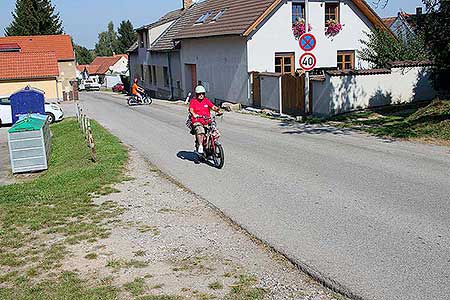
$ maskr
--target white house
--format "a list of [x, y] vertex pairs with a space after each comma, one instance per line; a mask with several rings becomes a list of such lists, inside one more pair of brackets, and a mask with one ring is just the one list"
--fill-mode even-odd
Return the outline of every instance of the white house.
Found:
[[[299, 68], [299, 57], [303, 52], [293, 34], [292, 26], [295, 19], [305, 17], [305, 5], [303, 0], [249, 0], [244, 2], [239, 0], [207, 0], [193, 6], [179, 21], [184, 26], [173, 39], [181, 42], [182, 81], [185, 92], [191, 90], [195, 82], [204, 84], [211, 98], [217, 101], [233, 101], [248, 105], [252, 105], [250, 73], [255, 71], [260, 72], [293, 73]], [[311, 32], [317, 37], [317, 47], [314, 51], [318, 61], [317, 69], [339, 69], [343, 70], [368, 68], [368, 64], [359, 59], [357, 50], [361, 48], [360, 40], [366, 38], [365, 32], [369, 31], [375, 26], [388, 30], [382, 21], [364, 0], [346, 0], [334, 1], [311, 0], [309, 9]], [[326, 35], [326, 25], [331, 19], [343, 25], [341, 32], [332, 37]]]
[[416, 37], [417, 32], [421, 27], [425, 21], [425, 17], [422, 7], [416, 7], [416, 14], [409, 14], [402, 11], [399, 12], [396, 17], [392, 17], [384, 18], [383, 21], [388, 28], [399, 38], [404, 40], [406, 42], [412, 37]]

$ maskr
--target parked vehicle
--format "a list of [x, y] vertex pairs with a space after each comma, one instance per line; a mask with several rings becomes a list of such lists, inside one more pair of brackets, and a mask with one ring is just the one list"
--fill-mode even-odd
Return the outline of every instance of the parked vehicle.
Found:
[[153, 100], [147, 93], [141, 93], [141, 94], [143, 98], [142, 100], [138, 100], [136, 96], [133, 95], [128, 98], [127, 102], [129, 106], [144, 105], [148, 105], [152, 104]]
[[83, 84], [84, 84], [84, 89], [87, 91], [99, 91], [101, 86], [100, 85], [100, 84], [91, 79], [86, 79], [88, 80], [85, 80]]
[[[217, 128], [216, 117], [214, 114], [211, 118], [205, 117], [204, 118], [209, 125], [205, 126], [206, 130], [203, 148], [204, 150], [204, 154], [200, 155], [200, 158], [208, 163], [212, 162], [215, 167], [219, 169], [222, 169], [224, 165], [224, 151], [222, 146], [220, 142], [218, 141], [220, 137], [220, 133]], [[196, 144], [195, 146], [198, 150], [198, 142], [196, 138]], [[223, 114], [217, 114], [217, 116], [221, 116]]]
[[123, 93], [125, 92], [125, 88], [123, 83], [119, 83], [112, 87], [113, 92], [119, 93]]
[[[7, 124], [12, 124], [12, 111], [9, 96], [0, 96], [0, 126]], [[57, 122], [63, 120], [64, 116], [64, 113], [61, 107], [54, 103], [45, 103], [45, 112], [48, 117], [48, 122], [51, 123]]]

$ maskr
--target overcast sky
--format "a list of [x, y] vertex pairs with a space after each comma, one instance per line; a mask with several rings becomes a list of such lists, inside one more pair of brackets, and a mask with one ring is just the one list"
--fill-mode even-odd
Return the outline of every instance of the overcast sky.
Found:
[[[135, 27], [153, 22], [166, 12], [175, 9], [180, 8], [182, 4], [182, 0], [82, 0], [52, 0], [60, 14], [64, 25], [65, 32], [73, 36], [76, 42], [89, 48], [93, 48], [97, 39], [98, 33], [106, 29], [108, 22], [112, 20], [116, 26], [123, 20], [130, 19]], [[419, 0], [390, 0], [386, 8], [376, 7], [373, 0], [367, 0], [378, 13], [381, 17], [394, 16], [401, 9], [407, 12], [415, 12], [415, 7], [423, 3]], [[4, 34], [4, 29], [12, 20], [11, 13], [14, 9], [15, 5], [15, 0], [0, 0], [0, 36]]]

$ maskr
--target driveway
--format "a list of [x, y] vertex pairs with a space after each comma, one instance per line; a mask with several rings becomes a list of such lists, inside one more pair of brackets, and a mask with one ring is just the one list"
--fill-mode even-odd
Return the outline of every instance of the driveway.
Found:
[[414, 300], [421, 299], [448, 300], [450, 293], [450, 179], [450, 161], [449, 148], [385, 140], [335, 128], [285, 123], [242, 114], [226, 114], [223, 121], [219, 121], [226, 158], [224, 170], [217, 170], [203, 164], [195, 164], [192, 160], [193, 139], [185, 127], [186, 107], [156, 101], [152, 106], [128, 108], [124, 99], [100, 93], [81, 94], [82, 103], [89, 115], [108, 128], [124, 142], [135, 147], [141, 154], [190, 189], [207, 200], [244, 228], [328, 283], [365, 299], [396, 300]]

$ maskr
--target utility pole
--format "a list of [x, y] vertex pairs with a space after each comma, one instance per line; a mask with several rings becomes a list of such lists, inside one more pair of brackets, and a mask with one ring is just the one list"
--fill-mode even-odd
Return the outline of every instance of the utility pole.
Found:
[[[311, 109], [309, 106], [310, 83], [310, 76], [309, 71], [306, 71], [305, 74], [305, 112], [306, 114], [310, 113]], [[306, 13], [305, 20], [305, 29], [308, 34], [309, 32], [309, 20], [310, 16], [309, 11], [309, 0], [305, 0], [305, 15]]]

